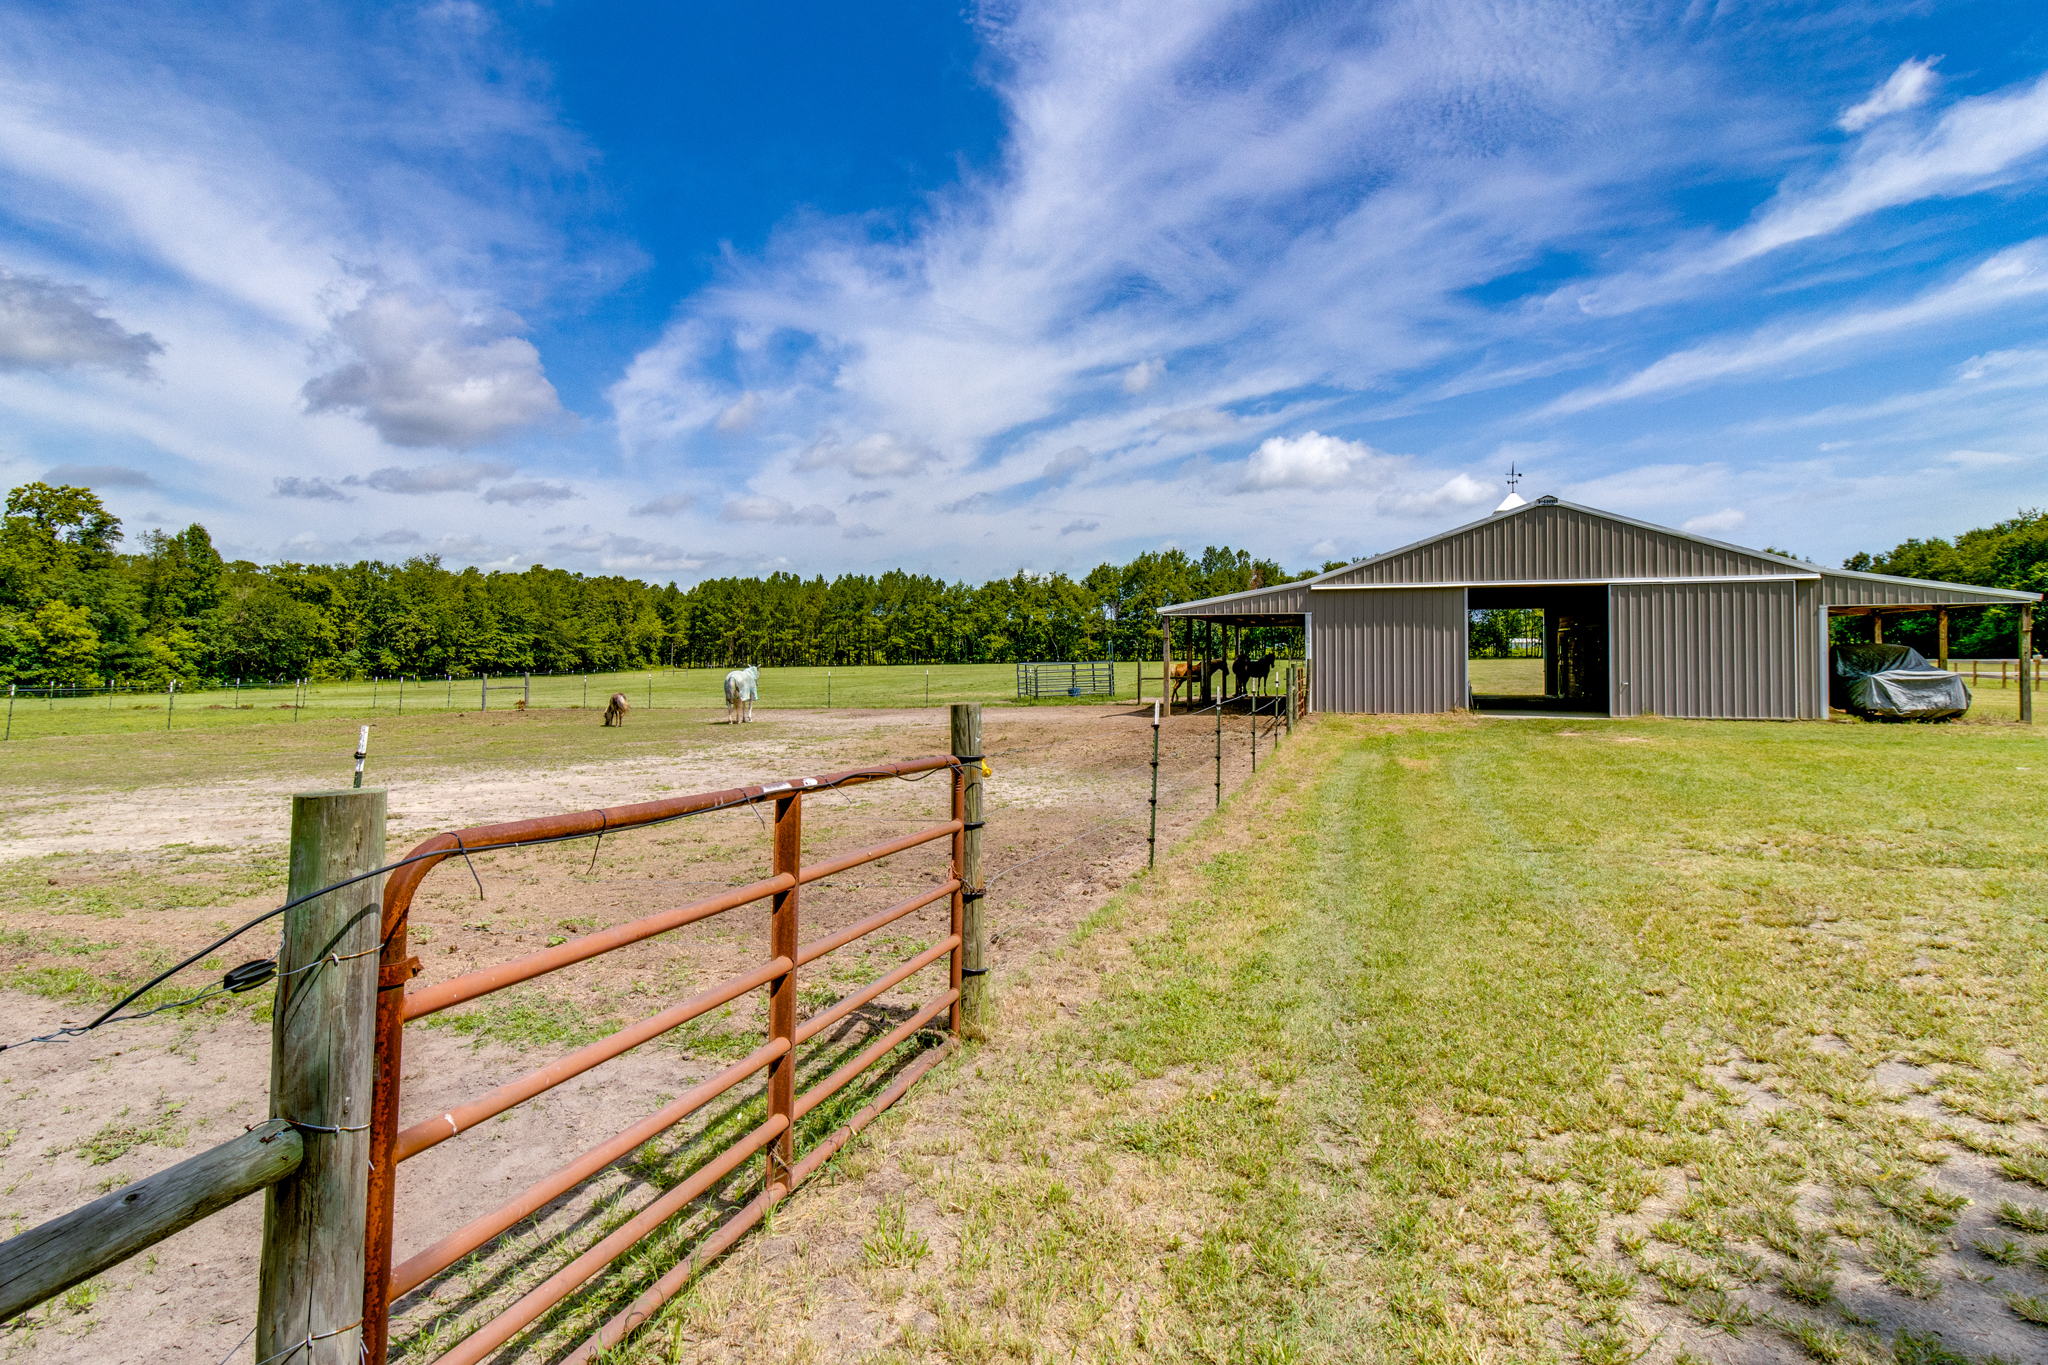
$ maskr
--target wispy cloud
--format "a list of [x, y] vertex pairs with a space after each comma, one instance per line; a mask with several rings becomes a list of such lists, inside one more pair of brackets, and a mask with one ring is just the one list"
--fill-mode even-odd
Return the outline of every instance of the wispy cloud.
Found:
[[1918, 106], [1929, 98], [1937, 81], [1933, 68], [1938, 59], [1909, 59], [1901, 64], [1884, 82], [1863, 99], [1845, 109], [1837, 120], [1837, 126], [1847, 132], [1860, 132], [1879, 120]]
[[1563, 293], [1585, 311], [1598, 314], [1621, 313], [1695, 292], [1705, 280], [1797, 244], [1835, 234], [1881, 211], [1926, 200], [1978, 193], [2044, 171], [2043, 153], [2048, 151], [2048, 75], [2001, 90], [1957, 100], [1927, 124], [1894, 118], [1926, 100], [1932, 89], [1931, 63], [1907, 62], [1872, 96], [1842, 114], [1843, 126], [1860, 133], [1838, 162], [1817, 174], [1804, 174], [1784, 183], [1747, 223], [1717, 238], [1686, 243], [1654, 261], [1591, 286], [1569, 285]]
[[1776, 373], [1887, 334], [1988, 310], [2018, 305], [2048, 293], [2048, 238], [1999, 252], [1953, 280], [1931, 287], [1905, 302], [1874, 308], [1861, 308], [1797, 324], [1772, 326], [1735, 339], [1712, 342], [1671, 353], [1621, 381], [1579, 389], [1554, 400], [1536, 415], [1552, 418], [1619, 402], [1683, 390], [1713, 381], [1767, 371]]

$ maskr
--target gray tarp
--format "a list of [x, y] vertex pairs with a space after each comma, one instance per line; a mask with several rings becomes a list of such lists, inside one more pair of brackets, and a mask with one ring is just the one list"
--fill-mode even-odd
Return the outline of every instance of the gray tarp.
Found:
[[1889, 644], [1838, 645], [1833, 651], [1833, 704], [1861, 715], [1886, 718], [1932, 720], [1959, 716], [1968, 709], [1972, 697], [1958, 674], [1933, 667], [1925, 658], [1907, 646]]

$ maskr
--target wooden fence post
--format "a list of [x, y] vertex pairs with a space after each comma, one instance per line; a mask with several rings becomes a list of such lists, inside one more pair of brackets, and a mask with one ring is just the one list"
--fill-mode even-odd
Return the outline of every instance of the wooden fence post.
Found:
[[2031, 725], [2033, 721], [2034, 654], [2033, 635], [2033, 607], [2031, 603], [2021, 606], [2019, 624], [2019, 658], [2017, 664], [2019, 695], [2019, 716], [2021, 723]]
[[[383, 877], [374, 877], [318, 897], [287, 912], [279, 954], [271, 1071], [272, 1115], [291, 1124], [303, 1138], [305, 1156], [293, 1176], [271, 1187], [266, 1198], [255, 1351], [259, 1361], [287, 1355], [294, 1365], [358, 1365], [361, 1356], [374, 1013]], [[306, 793], [293, 797], [289, 889], [293, 899], [380, 866], [384, 862], [386, 794], [382, 788]]]
[[965, 1038], [985, 1038], [989, 1014], [986, 981], [984, 886], [982, 867], [982, 825], [984, 818], [982, 722], [980, 703], [955, 703], [950, 706], [950, 746], [953, 756], [962, 760], [961, 812], [964, 824], [959, 875], [962, 882], [961, 1031]]

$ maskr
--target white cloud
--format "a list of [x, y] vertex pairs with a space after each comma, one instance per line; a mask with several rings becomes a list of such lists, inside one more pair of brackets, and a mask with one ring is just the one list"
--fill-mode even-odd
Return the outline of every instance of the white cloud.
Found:
[[1125, 371], [1121, 380], [1121, 387], [1126, 394], [1135, 395], [1142, 394], [1151, 388], [1165, 371], [1165, 362], [1157, 357], [1142, 361]]
[[787, 525], [831, 525], [837, 522], [836, 514], [826, 507], [818, 505], [795, 506], [779, 498], [763, 495], [749, 495], [728, 500], [721, 509], [722, 520], [735, 523], [769, 523]]
[[814, 442], [796, 459], [794, 467], [802, 472], [836, 468], [862, 479], [902, 478], [922, 472], [932, 460], [931, 452], [916, 447], [887, 432], [876, 432], [849, 444], [843, 443], [835, 434], [827, 433]]
[[273, 480], [272, 495], [276, 497], [314, 501], [352, 501], [351, 496], [326, 479], [320, 477], [282, 476]]
[[1472, 509], [1497, 501], [1502, 494], [1502, 487], [1483, 482], [1465, 473], [1457, 473], [1435, 487], [1385, 493], [1377, 501], [1377, 509], [1387, 514], [1406, 517], [1432, 516]]
[[42, 477], [42, 481], [53, 485], [101, 488], [152, 488], [157, 486], [156, 480], [144, 471], [121, 465], [96, 465], [66, 464], [49, 468]]
[[720, 412], [712, 423], [717, 431], [728, 434], [741, 432], [751, 427], [759, 415], [763, 404], [762, 394], [749, 390]]
[[152, 335], [129, 331], [105, 313], [106, 301], [88, 290], [40, 276], [17, 274], [0, 268], [0, 370], [59, 370], [82, 367], [105, 368], [137, 379], [149, 375], [152, 358], [164, 349]]
[[559, 397], [543, 373], [537, 349], [526, 339], [506, 334], [517, 322], [503, 315], [465, 316], [444, 299], [417, 297], [404, 291], [378, 286], [354, 306], [334, 317], [326, 348], [340, 364], [306, 383], [304, 394], [309, 411], [345, 411], [366, 420], [389, 444], [472, 448], [560, 413]]
[[1539, 416], [1566, 415], [1617, 402], [1686, 389], [1717, 380], [1768, 371], [1780, 374], [1789, 366], [1887, 334], [2015, 304], [2048, 293], [2048, 239], [2039, 239], [1995, 254], [1950, 281], [1929, 288], [1905, 302], [1884, 307], [1857, 309], [1802, 324], [1772, 326], [1739, 338], [1706, 343], [1669, 354], [1622, 381], [1583, 388], [1560, 397], [1541, 410]]
[[1860, 132], [1879, 120], [1918, 106], [1929, 98], [1937, 81], [1933, 68], [1939, 59], [1910, 59], [1904, 62], [1867, 97], [1844, 110], [1837, 120], [1837, 126], [1847, 132]]
[[629, 515], [663, 517], [679, 515], [693, 505], [694, 500], [690, 495], [677, 493], [659, 496], [632, 506], [629, 511]]
[[505, 478], [514, 472], [510, 466], [494, 462], [470, 460], [448, 460], [433, 464], [414, 466], [388, 466], [377, 469], [364, 476], [347, 475], [340, 482], [346, 485], [367, 487], [376, 491], [401, 495], [428, 495], [455, 492], [474, 492], [488, 481]]
[[538, 480], [526, 480], [500, 484], [487, 489], [482, 496], [483, 502], [516, 506], [548, 505], [578, 497], [575, 490], [564, 484]]
[[550, 544], [548, 550], [552, 556], [593, 562], [607, 572], [646, 574], [694, 573], [726, 561], [730, 557], [720, 552], [691, 551], [675, 545], [611, 532], [602, 532], [585, 525]]
[[1086, 447], [1072, 446], [1046, 461], [1039, 475], [1041, 479], [1053, 484], [1065, 483], [1090, 466], [1095, 458]]
[[1714, 512], [1693, 517], [1682, 522], [1680, 529], [1692, 533], [1712, 537], [1735, 533], [1747, 522], [1747, 514], [1740, 509], [1731, 507]]
[[1944, 462], [1960, 468], [1971, 469], [1996, 469], [2005, 468], [2025, 462], [2025, 457], [2010, 452], [1968, 449], [1955, 449], [1940, 456]]
[[1289, 488], [1323, 489], [1347, 484], [1377, 453], [1365, 444], [1310, 431], [1296, 437], [1269, 437], [1249, 455], [1238, 488], [1247, 491]]

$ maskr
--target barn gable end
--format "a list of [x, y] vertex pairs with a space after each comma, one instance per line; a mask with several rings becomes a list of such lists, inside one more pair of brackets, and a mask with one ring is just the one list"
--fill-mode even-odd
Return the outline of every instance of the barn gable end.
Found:
[[1800, 575], [1817, 576], [1818, 568], [1559, 503], [1533, 503], [1343, 569], [1315, 580], [1316, 589], [1407, 584], [1436, 584]]

